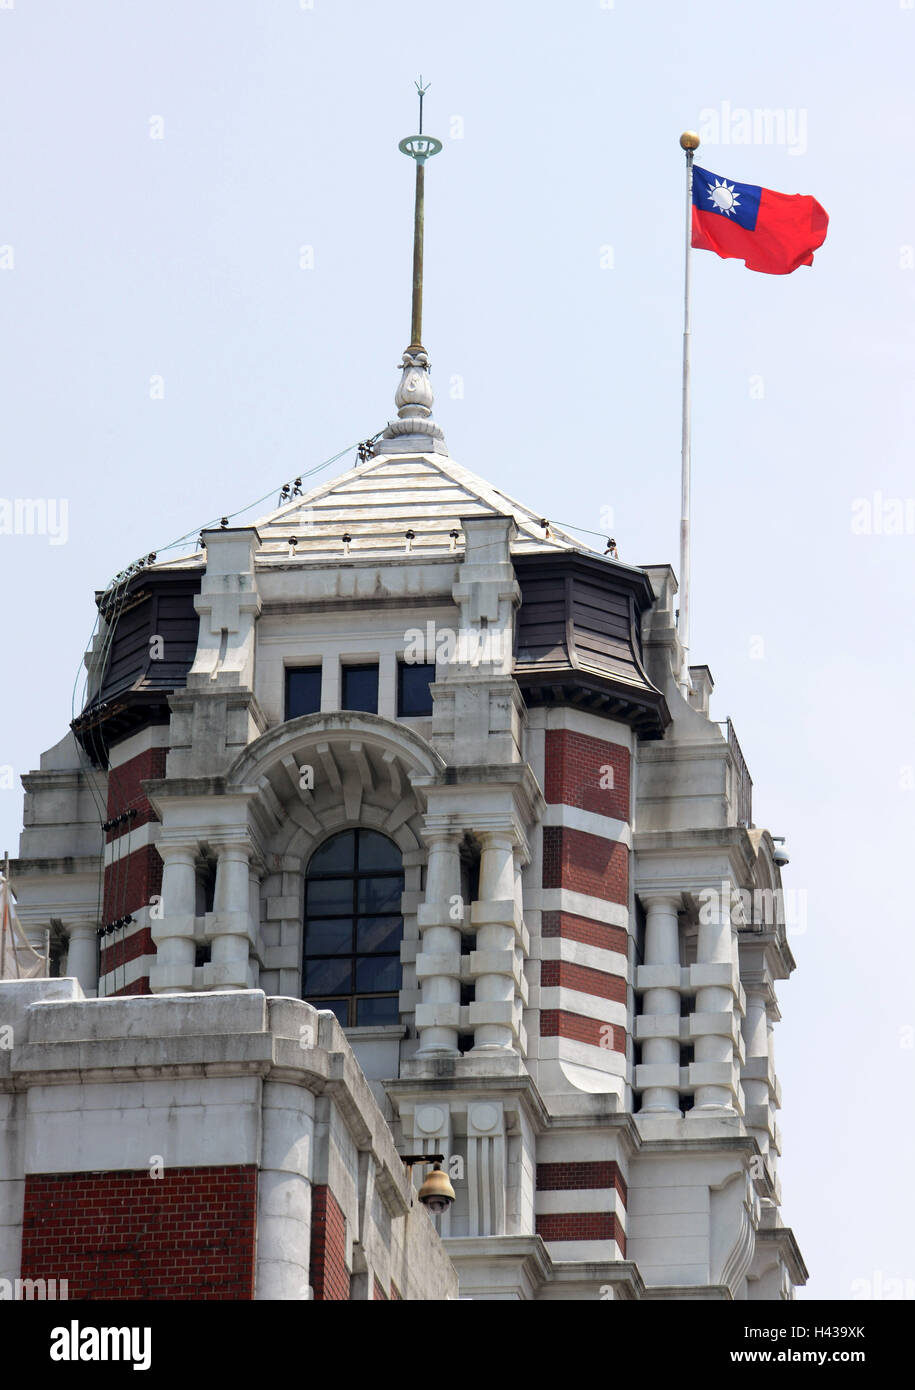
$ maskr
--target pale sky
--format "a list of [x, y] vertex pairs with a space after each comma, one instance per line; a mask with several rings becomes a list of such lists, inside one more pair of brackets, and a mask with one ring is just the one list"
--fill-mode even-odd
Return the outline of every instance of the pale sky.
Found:
[[830, 215], [830, 232], [812, 267], [774, 278], [703, 252], [693, 253], [693, 660], [712, 667], [714, 717], [732, 716], [754, 781], [754, 821], [789, 839], [785, 886], [805, 895], [806, 927], [792, 939], [799, 969], [779, 990], [783, 1208], [812, 1274], [805, 1296], [846, 1299], [907, 1282], [915, 1298], [913, 896], [900, 869], [911, 862], [915, 784], [912, 609], [915, 485], [911, 460], [915, 206], [912, 178], [915, 12], [909, 0], [770, 0], [770, 4], [494, 0], [193, 0], [0, 0], [0, 500], [45, 499], [54, 535], [0, 535], [6, 647], [0, 781], [0, 846], [15, 854], [22, 806], [18, 780], [63, 735], [94, 614], [93, 593], [132, 559], [247, 503], [384, 426], [409, 330], [413, 170], [396, 145], [416, 128], [415, 77], [430, 79], [425, 126], [445, 147], [427, 169], [425, 337], [449, 450], [458, 461], [555, 521], [614, 535], [626, 562], [678, 564], [684, 127], [706, 133], [696, 162], [729, 179], [817, 197]]

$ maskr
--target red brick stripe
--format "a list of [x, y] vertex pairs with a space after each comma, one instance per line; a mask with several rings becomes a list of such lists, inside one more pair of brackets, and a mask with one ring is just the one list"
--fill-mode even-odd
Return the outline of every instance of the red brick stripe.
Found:
[[541, 1214], [536, 1216], [536, 1232], [545, 1241], [551, 1242], [574, 1241], [606, 1241], [615, 1240], [624, 1256], [626, 1251], [625, 1234], [616, 1213], [589, 1213], [570, 1212], [551, 1214]]
[[157, 819], [141, 785], [144, 779], [161, 778], [165, 777], [167, 748], [151, 748], [140, 753], [119, 766], [111, 767], [108, 779], [107, 818], [111, 819], [129, 809], [137, 810], [137, 816], [107, 832], [107, 842], [111, 841], [147, 822]]
[[[624, 746], [568, 730], [548, 730], [545, 741], [545, 798], [548, 804], [560, 803], [581, 808], [597, 814], [625, 821], [629, 819], [630, 753]], [[613, 787], [601, 787], [601, 781], [608, 781], [612, 775]]]
[[228, 1165], [199, 1168], [166, 1168], [162, 1178], [151, 1178], [147, 1170], [27, 1175], [25, 1181], [22, 1245], [22, 1278], [68, 1279], [70, 1299], [113, 1300], [250, 1300], [254, 1294], [257, 1169], [252, 1165]]
[[583, 1161], [579, 1162], [568, 1162], [542, 1163], [537, 1165], [536, 1187], [538, 1191], [575, 1190], [591, 1190], [615, 1188], [625, 1205], [627, 1198], [627, 1186], [616, 1161]]
[[566, 827], [546, 826], [543, 830], [543, 885], [544, 889], [561, 888], [624, 905], [628, 904], [628, 847], [622, 843]]
[[163, 862], [154, 845], [149, 845], [138, 849], [106, 867], [104, 877], [104, 892], [103, 925], [148, 904], [153, 895], [161, 895]]
[[[540, 1033], [542, 1037], [560, 1036], [601, 1048], [606, 1051], [614, 1051], [625, 1055], [626, 1041], [625, 1031], [619, 1026], [562, 1010], [549, 1009], [540, 1011]], [[612, 1038], [612, 1047], [607, 1045]]]
[[374, 1276], [374, 1300], [379, 1301], [389, 1301], [388, 1297], [376, 1275]]
[[626, 956], [628, 949], [628, 936], [624, 928], [603, 923], [578, 915], [560, 911], [544, 911], [541, 916], [541, 937], [561, 937], [604, 949], [614, 951]]
[[120, 967], [130, 961], [142, 956], [157, 954], [150, 927], [145, 927], [134, 931], [123, 939], [115, 941], [109, 945], [104, 944], [106, 940], [110, 942], [112, 938], [101, 938], [103, 942], [100, 959], [100, 975]]
[[561, 960], [544, 960], [541, 965], [541, 987], [560, 987], [626, 1004], [626, 980], [620, 976]]
[[346, 1235], [344, 1214], [327, 1184], [314, 1186], [312, 1190], [312, 1214], [310, 1280], [315, 1301], [347, 1301], [350, 1297], [350, 1277], [345, 1265]]

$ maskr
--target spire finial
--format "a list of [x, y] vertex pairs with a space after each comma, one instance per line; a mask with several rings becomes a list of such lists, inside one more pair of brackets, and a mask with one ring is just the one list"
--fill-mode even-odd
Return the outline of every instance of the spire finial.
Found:
[[399, 141], [399, 149], [415, 161], [415, 183], [411, 343], [404, 352], [401, 365], [402, 377], [394, 396], [399, 418], [389, 423], [377, 448], [378, 454], [407, 451], [446, 452], [442, 431], [430, 418], [433, 401], [428, 356], [422, 342], [424, 223], [424, 167], [426, 160], [443, 150], [442, 141], [422, 133], [424, 96], [432, 83], [424, 83], [421, 75], [415, 85], [419, 98], [419, 134]]

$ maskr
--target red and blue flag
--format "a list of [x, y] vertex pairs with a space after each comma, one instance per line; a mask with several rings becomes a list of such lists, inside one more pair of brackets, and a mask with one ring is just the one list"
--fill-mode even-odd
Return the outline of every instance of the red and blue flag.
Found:
[[750, 270], [771, 274], [789, 274], [802, 265], [812, 265], [814, 251], [825, 241], [829, 217], [817, 200], [807, 195], [787, 195], [761, 187], [727, 180], [695, 165], [693, 169], [692, 247], [714, 251], [719, 257], [742, 259]]

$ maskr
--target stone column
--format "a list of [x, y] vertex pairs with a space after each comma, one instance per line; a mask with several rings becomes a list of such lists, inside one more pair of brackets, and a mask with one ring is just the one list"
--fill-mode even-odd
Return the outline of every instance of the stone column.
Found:
[[152, 993], [187, 992], [194, 990], [195, 947], [196, 882], [195, 856], [198, 848], [196, 843], [172, 843], [159, 840], [158, 851], [164, 862], [161, 902], [163, 917], [157, 918], [151, 913], [152, 936], [157, 948], [156, 963], [150, 968], [150, 989]]
[[213, 911], [206, 918], [206, 933], [211, 941], [211, 960], [204, 968], [205, 987], [209, 989], [245, 989], [249, 987], [248, 963], [252, 932], [250, 890], [250, 847], [244, 840], [219, 845]]
[[95, 921], [74, 922], [68, 925], [68, 955], [67, 974], [76, 977], [86, 997], [96, 997], [98, 986], [98, 935]]
[[637, 1073], [642, 1089], [640, 1112], [680, 1113], [679, 1087], [680, 1055], [680, 954], [678, 913], [681, 903], [681, 893], [640, 893], [639, 897], [646, 909], [645, 959], [641, 975], [642, 980], [658, 982], [643, 991], [641, 1012], [636, 1023], [636, 1036], [642, 1047], [642, 1061]]
[[693, 1115], [712, 1112], [735, 1114], [734, 1096], [737, 1083], [735, 1063], [736, 1023], [734, 1004], [738, 978], [731, 915], [731, 886], [725, 882], [705, 895], [700, 914], [696, 965], [691, 968], [691, 979], [697, 986], [695, 1011], [690, 1020], [690, 1034], [694, 1040], [694, 1062], [690, 1071], [695, 1084]]
[[461, 897], [460, 861], [458, 848], [460, 831], [427, 830], [425, 837], [428, 852], [425, 901], [417, 909], [417, 923], [421, 938], [421, 948], [416, 960], [416, 975], [421, 988], [421, 1000], [416, 1009], [416, 1024], [420, 1040], [417, 1056], [432, 1053], [458, 1055], [458, 1033], [460, 1022], [461, 929], [465, 910]]
[[750, 1132], [757, 1141], [763, 1155], [767, 1154], [769, 1149], [770, 1090], [769, 1081], [769, 1035], [767, 1013], [767, 992], [764, 986], [747, 984], [745, 988], [747, 1002], [743, 1030], [746, 1053], [742, 1082], [746, 1103], [746, 1120]]
[[510, 832], [483, 832], [480, 872], [479, 900], [471, 907], [471, 921], [477, 928], [476, 950], [471, 953], [470, 973], [475, 981], [475, 998], [470, 1008], [470, 1016], [474, 1029], [474, 1051], [511, 1050], [520, 1028], [520, 1010], [515, 1001], [516, 965], [514, 948], [520, 923], [515, 902], [514, 842]]

